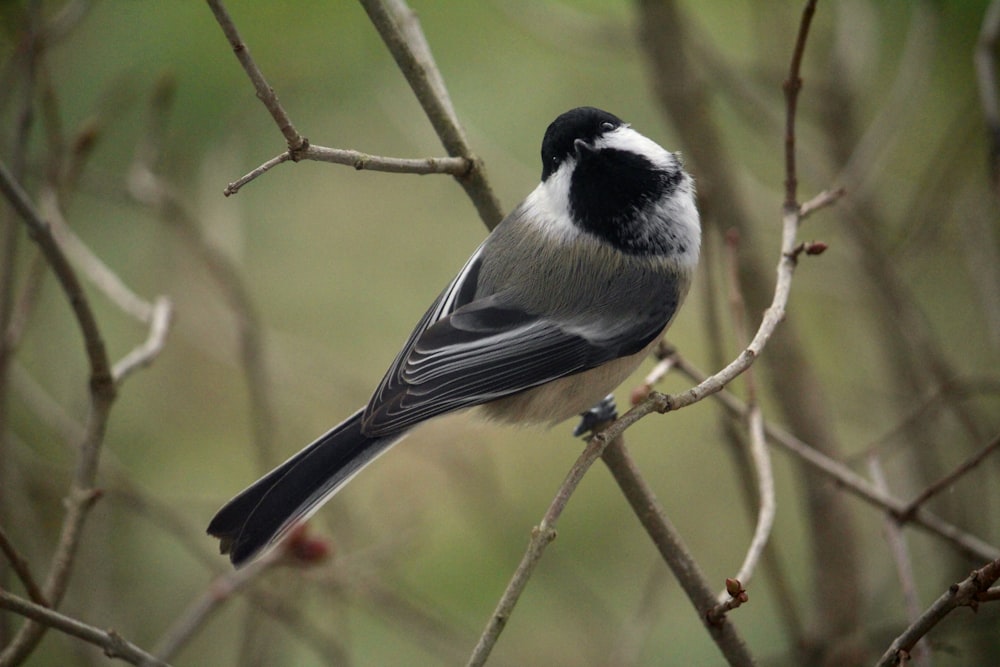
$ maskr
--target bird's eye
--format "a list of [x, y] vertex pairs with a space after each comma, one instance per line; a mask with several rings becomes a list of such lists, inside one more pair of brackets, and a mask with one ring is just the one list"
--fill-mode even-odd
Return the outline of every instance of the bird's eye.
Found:
[[604, 121], [601, 125], [602, 132], [603, 131], [610, 131], [616, 128], [615, 127], [611, 122]]

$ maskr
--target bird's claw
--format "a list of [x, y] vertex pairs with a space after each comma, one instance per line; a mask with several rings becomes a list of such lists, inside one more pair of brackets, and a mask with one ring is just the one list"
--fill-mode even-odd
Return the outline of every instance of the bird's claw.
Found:
[[613, 395], [609, 394], [590, 409], [582, 413], [580, 422], [573, 431], [573, 437], [579, 437], [589, 433], [593, 433], [597, 426], [613, 421], [618, 417], [617, 409]]

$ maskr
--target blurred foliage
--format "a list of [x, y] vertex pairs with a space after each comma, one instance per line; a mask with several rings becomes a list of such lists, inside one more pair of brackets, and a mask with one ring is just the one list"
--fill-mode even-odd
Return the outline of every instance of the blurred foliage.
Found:
[[[261, 457], [275, 464], [362, 404], [415, 321], [486, 233], [450, 177], [380, 174], [320, 163], [285, 164], [225, 199], [223, 187], [285, 147], [203, 2], [0, 2], [0, 159], [8, 161], [26, 137], [25, 186], [36, 194], [81, 132], [93, 132], [94, 144], [78, 182], [63, 195], [63, 213], [81, 239], [138, 294], [170, 296], [177, 314], [166, 348], [153, 366], [127, 380], [114, 407], [102, 462], [104, 497], [92, 511], [64, 611], [149, 648], [228, 565], [202, 530], [219, 505], [263, 472]], [[864, 476], [866, 452], [879, 453], [893, 493], [907, 499], [997, 434], [1000, 284], [993, 284], [1000, 232], [971, 58], [986, 2], [887, 2], [821, 2], [806, 56], [799, 128], [800, 190], [803, 200], [827, 186], [849, 185], [845, 202], [808, 220], [801, 237], [823, 240], [831, 249], [799, 266], [790, 308], [845, 457]], [[320, 567], [271, 572], [247, 595], [225, 605], [173, 661], [176, 665], [320, 665], [344, 655], [355, 665], [463, 664], [538, 521], [580, 448], [566, 424], [547, 432], [501, 429], [457, 415], [425, 426], [360, 475], [313, 519], [314, 531], [329, 539], [334, 556]], [[537, 183], [539, 141], [548, 121], [582, 103], [607, 108], [666, 146], [695, 156], [694, 137], [678, 136], [652, 94], [649, 66], [635, 35], [636, 7], [623, 1], [413, 3], [467, 133], [505, 207], [511, 207]], [[581, 484], [490, 665], [715, 665], [722, 660], [604, 469], [592, 471]], [[319, 144], [405, 158], [443, 154], [432, 130], [361, 8], [353, 2], [233, 3], [228, 6], [251, 51], [301, 132]], [[752, 230], [740, 248], [776, 262], [783, 190], [783, 81], [799, 16], [799, 2], [680, 2], [711, 121], [717, 126]], [[44, 277], [7, 375], [0, 455], [0, 523], [43, 577], [57, 533], [78, 428], [85, 415], [87, 372], [78, 332], [54, 279]], [[863, 560], [861, 625], [851, 637], [824, 636], [814, 592], [809, 519], [800, 501], [803, 479], [797, 462], [776, 452], [779, 510], [773, 541], [793, 596], [781, 599], [766, 572], [750, 583], [750, 603], [731, 617], [762, 664], [804, 664], [786, 615], [796, 616], [812, 641], [860, 644], [868, 665], [907, 622], [877, 511], [849, 498]], [[674, 414], [647, 419], [628, 433], [630, 449], [711, 581], [721, 584], [739, 565], [753, 526], [736, 467], [722, 439], [722, 414], [708, 401]], [[276, 417], [272, 444], [261, 454], [252, 445], [253, 413], [239, 351], [239, 317], [188, 228], [129, 197], [127, 179], [134, 154], [149, 132], [152, 93], [165, 84], [174, 91], [158, 167], [205, 243], [235, 265], [259, 320], [268, 397]], [[932, 509], [993, 544], [1000, 542], [998, 463], [994, 457], [954, 485]], [[995, 604], [975, 616], [962, 609], [931, 634], [937, 665], [987, 664], [1000, 650]], [[910, 340], [897, 340], [914, 372], [910, 384], [894, 362], [884, 283], [872, 278], [879, 263], [896, 277], [918, 316], [907, 332], [942, 353], [952, 384], [941, 384]], [[975, 566], [929, 536], [907, 530], [923, 606]], [[702, 276], [669, 337], [686, 357], [709, 370], [708, 312], [717, 307]], [[26, 25], [76, 10], [80, 17], [40, 52], [34, 90], [23, 81]], [[89, 287], [113, 359], [141, 341], [146, 332]], [[99, 651], [50, 631], [29, 665], [103, 664]], [[706, 220], [706, 251], [719, 295], [725, 293], [720, 237], [727, 220]], [[35, 250], [22, 232], [15, 256], [15, 294], [30, 282]], [[34, 102], [28, 135], [18, 132], [26, 94]], [[21, 619], [0, 613], [0, 638], [9, 638]], [[731, 357], [738, 350], [724, 311], [722, 340]], [[687, 381], [669, 376], [664, 391], [683, 390]], [[3, 588], [20, 589], [1, 563]], [[6, 207], [0, 225], [19, 224]]]

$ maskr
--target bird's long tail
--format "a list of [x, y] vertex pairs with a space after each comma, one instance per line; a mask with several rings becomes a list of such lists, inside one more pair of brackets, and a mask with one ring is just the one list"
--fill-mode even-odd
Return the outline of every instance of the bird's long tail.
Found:
[[372, 438], [364, 435], [361, 428], [361, 410], [335, 427], [240, 493], [219, 510], [208, 527], [208, 533], [221, 540], [220, 549], [222, 553], [228, 553], [233, 564], [239, 566], [275, 544], [296, 524], [306, 519], [355, 474], [403, 437], [404, 433]]

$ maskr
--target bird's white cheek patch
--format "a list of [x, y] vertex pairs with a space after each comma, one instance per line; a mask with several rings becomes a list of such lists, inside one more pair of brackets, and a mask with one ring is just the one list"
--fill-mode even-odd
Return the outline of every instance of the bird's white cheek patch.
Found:
[[572, 172], [576, 161], [569, 159], [564, 162], [547, 180], [539, 184], [526, 199], [524, 204], [526, 213], [525, 218], [529, 224], [553, 236], [560, 238], [572, 237], [578, 235], [579, 231], [570, 216], [569, 192]]

